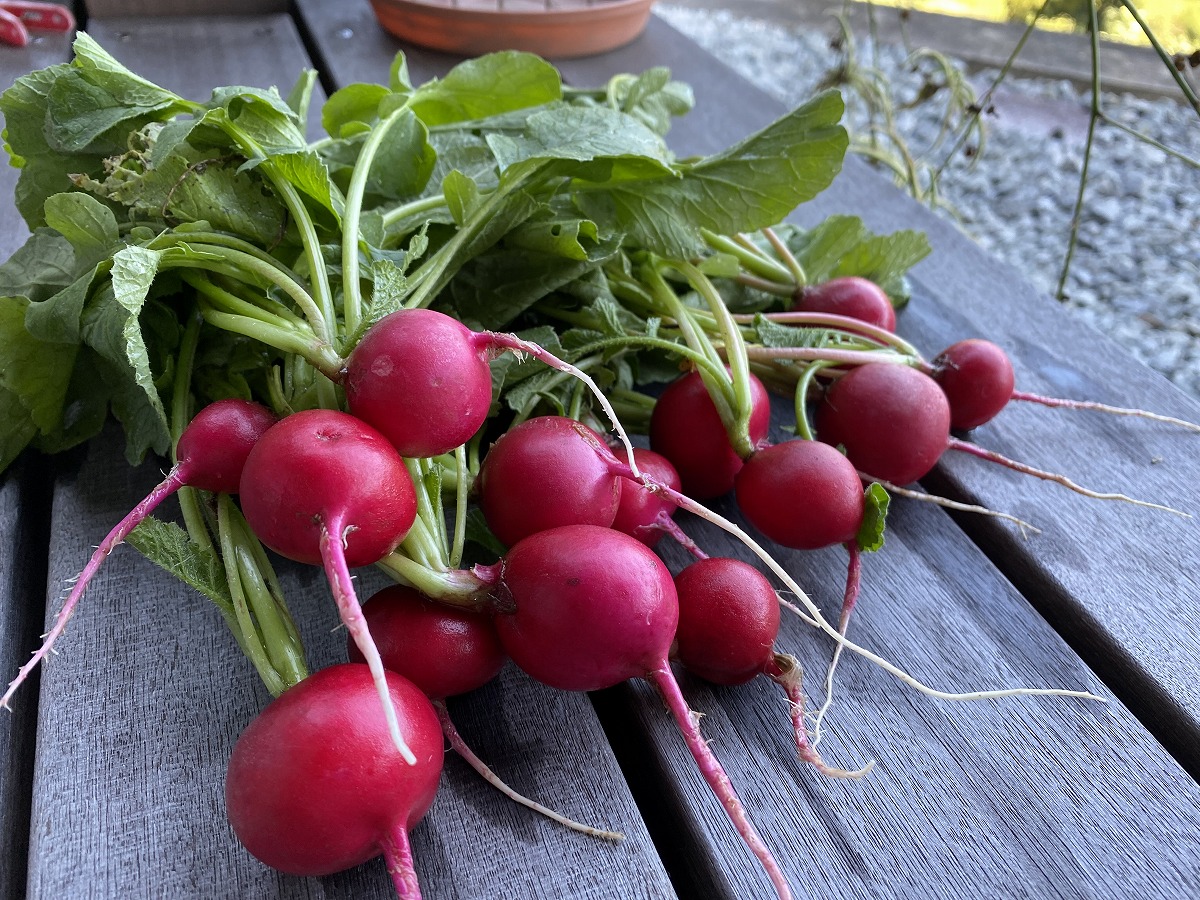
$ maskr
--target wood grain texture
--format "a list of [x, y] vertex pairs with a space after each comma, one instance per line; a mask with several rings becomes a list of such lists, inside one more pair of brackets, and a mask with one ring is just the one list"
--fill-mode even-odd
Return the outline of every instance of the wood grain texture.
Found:
[[[31, 839], [29, 896], [367, 898], [393, 895], [381, 861], [324, 880], [292, 878], [270, 872], [241, 849], [225, 821], [222, 792], [225, 763], [239, 731], [269, 699], [212, 607], [126, 547], [114, 554], [90, 589], [43, 678]], [[666, 899], [675, 896], [586, 696], [558, 695], [509, 669], [496, 683], [451, 705], [468, 742], [511, 785], [570, 815], [625, 832], [627, 840], [615, 846], [570, 832], [506, 800], [453, 757], [434, 806], [412, 837], [419, 875], [433, 897], [536, 896], [570, 884], [574, 897]], [[289, 19], [270, 16], [264, 20], [208, 18], [165, 25], [157, 21], [93, 21], [93, 35], [136, 72], [196, 98], [218, 84], [284, 85], [308, 61]], [[81, 568], [91, 547], [162, 475], [155, 461], [133, 471], [122, 460], [120, 437], [112, 430], [66, 462], [55, 488], [49, 576], [51, 597]], [[344, 638], [320, 572], [284, 564], [280, 569], [314, 668], [344, 659]], [[359, 585], [364, 594], [382, 579], [365, 571]], [[196, 53], [209, 45], [223, 48], [216, 54]]]
[[289, 5], [287, 0], [85, 0], [84, 5], [90, 18], [100, 19], [126, 17], [135, 17], [139, 19], [168, 17], [175, 18], [197, 17], [203, 15], [256, 15], [286, 12]]
[[[43, 620], [46, 577], [45, 547], [48, 536], [50, 485], [49, 466], [44, 458], [27, 453], [0, 477], [0, 684], [7, 685], [37, 646]], [[0, 897], [20, 897], [25, 887], [39, 682], [36, 672], [13, 700], [11, 712], [0, 712]]]

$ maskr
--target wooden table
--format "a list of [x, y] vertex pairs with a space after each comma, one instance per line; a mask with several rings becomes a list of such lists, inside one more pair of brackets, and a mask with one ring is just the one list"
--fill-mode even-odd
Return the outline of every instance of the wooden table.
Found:
[[[1107, 704], [1049, 698], [961, 704], [932, 701], [855, 657], [842, 661], [840, 697], [822, 751], [838, 765], [880, 764], [861, 782], [823, 780], [795, 759], [781, 693], [769, 682], [722, 690], [685, 677], [685, 694], [799, 896], [877, 897], [1188, 898], [1200, 896], [1200, 645], [1196, 521], [1084, 498], [967, 458], [947, 458], [926, 485], [936, 492], [1014, 513], [1043, 529], [1026, 539], [1005, 523], [913, 502], [895, 503], [885, 550], [868, 558], [855, 638], [943, 688], [1055, 684], [1096, 691]], [[0, 728], [0, 897], [67, 898], [383, 898], [392, 892], [379, 860], [334, 878], [300, 879], [269, 872], [239, 847], [224, 818], [223, 769], [236, 735], [269, 698], [208, 603], [126, 548], [112, 556], [39, 680], [26, 686]], [[617, 847], [567, 831], [503, 799], [451, 755], [434, 809], [412, 836], [426, 897], [746, 898], [771, 896], [769, 884], [697, 774], [660, 701], [644, 683], [590, 695], [559, 695], [508, 669], [496, 683], [450, 706], [469, 742], [513, 786], [573, 816], [627, 833]], [[852, 159], [832, 189], [796, 214], [810, 224], [832, 212], [856, 213], [874, 229], [925, 228], [936, 249], [913, 273], [914, 299], [900, 328], [928, 354], [963, 336], [988, 335], [1012, 352], [1023, 389], [1155, 409], [1200, 422], [1200, 405], [1075, 321], [1001, 263]], [[299, 0], [291, 14], [120, 18], [121, 3], [106, 2], [85, 28], [133, 70], [199, 100], [218, 83], [289, 87], [305, 65], [318, 68], [325, 92], [354, 80], [381, 80], [399, 44], [378, 28], [365, 1]], [[160, 477], [158, 462], [129, 470], [112, 431], [83, 449], [52, 460], [26, 456], [0, 480], [0, 670], [15, 672], [95, 542]], [[1200, 437], [1162, 426], [1023, 404], [977, 432], [980, 443], [1088, 483], [1200, 512]], [[656, 19], [636, 44], [601, 57], [560, 63], [569, 82], [597, 84], [612, 73], [665, 64], [697, 90], [697, 110], [677, 125], [671, 138], [679, 152], [708, 152], [727, 145], [781, 112], [778, 105]], [[343, 644], [320, 574], [288, 566], [284, 583], [305, 626], [313, 667], [338, 660]], [[826, 610], [839, 603], [845, 555], [832, 552], [781, 557]], [[70, 57], [66, 38], [44, 37], [25, 50], [0, 49], [5, 86], [25, 71]], [[797, 620], [786, 620], [779, 644], [805, 661], [817, 688], [830, 646]], [[443, 71], [452, 60], [413, 49], [408, 61], [415, 80]], [[5, 258], [25, 237], [11, 211], [0, 227]]]

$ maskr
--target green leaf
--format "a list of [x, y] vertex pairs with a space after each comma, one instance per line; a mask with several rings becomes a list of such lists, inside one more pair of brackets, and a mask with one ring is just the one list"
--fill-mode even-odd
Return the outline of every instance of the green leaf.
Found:
[[305, 151], [309, 147], [299, 117], [274, 88], [264, 89], [241, 86], [227, 86], [214, 89], [206, 119], [219, 124], [219, 111], [224, 111], [230, 122], [267, 154]]
[[31, 230], [45, 224], [43, 206], [47, 197], [71, 189], [70, 174], [77, 172], [98, 172], [102, 166], [103, 154], [80, 155], [63, 153], [51, 147], [47, 138], [47, 124], [50, 92], [58, 79], [71, 71], [71, 65], [66, 63], [35, 71], [19, 79], [0, 96], [0, 110], [5, 116], [4, 136], [12, 164], [21, 170], [15, 190], [16, 207]]
[[582, 258], [532, 248], [506, 245], [477, 258], [461, 269], [449, 286], [450, 302], [456, 316], [488, 330], [506, 330], [513, 320], [551, 292], [577, 279], [590, 269], [600, 266], [619, 252], [619, 240], [612, 239], [606, 242], [590, 244]]
[[306, 68], [302, 72], [286, 98], [286, 104], [297, 118], [300, 130], [306, 133], [308, 126], [308, 116], [319, 74], [313, 69]]
[[448, 209], [455, 223], [460, 226], [464, 224], [480, 203], [480, 191], [474, 180], [458, 170], [453, 170], [447, 174], [442, 183], [442, 191], [445, 197]]
[[417, 116], [430, 126], [483, 118], [507, 111], [536, 106], [562, 98], [561, 76], [554, 66], [534, 54], [518, 51], [500, 51], [461, 62], [440, 79], [434, 79], [417, 87], [408, 100]]
[[88, 345], [96, 349], [113, 367], [109, 380], [114, 412], [126, 427], [127, 455], [131, 462], [139, 461], [148, 449], [163, 454], [170, 446], [169, 423], [151, 371], [150, 356], [139, 323], [139, 316], [155, 278], [163, 251], [153, 251], [137, 246], [127, 246], [113, 257], [111, 281], [96, 291], [83, 316], [83, 336]]
[[[488, 135], [488, 142], [502, 171], [520, 163], [553, 161], [562, 162], [589, 162], [595, 160], [629, 159], [629, 171], [639, 177], [675, 177], [671, 167], [671, 154], [660, 136], [639, 122], [617, 111], [602, 107], [558, 106], [530, 114], [524, 132], [518, 135], [492, 133]], [[611, 167], [593, 170], [562, 166], [559, 170], [583, 177], [611, 178]]]
[[45, 227], [33, 231], [25, 242], [7, 261], [0, 265], [0, 296], [23, 296], [36, 303], [46, 299], [78, 278], [74, 247], [58, 232]]
[[379, 118], [378, 110], [381, 102], [393, 93], [380, 84], [354, 83], [335, 91], [322, 106], [322, 127], [329, 136], [336, 139], [360, 133], [377, 122]]
[[673, 118], [684, 115], [691, 110], [694, 104], [694, 96], [689, 86], [684, 83], [670, 80], [670, 70], [664, 67], [654, 67], [636, 76], [627, 74], [615, 76], [609, 83], [607, 91], [609, 102], [626, 114], [633, 116], [658, 134], [665, 135], [669, 129]]
[[71, 66], [86, 75], [92, 83], [103, 88], [112, 97], [128, 107], [155, 107], [175, 103], [190, 105], [181, 97], [132, 72], [101, 47], [99, 43], [83, 32], [78, 32], [73, 42], [74, 61]]
[[216, 553], [193, 542], [185, 529], [176, 524], [150, 516], [143, 520], [128, 536], [126, 541], [151, 561], [199, 592], [232, 615], [232, 599], [224, 567]]
[[101, 267], [97, 266], [45, 300], [31, 303], [26, 314], [26, 327], [31, 334], [43, 341], [75, 345], [81, 342], [83, 312]]
[[0, 470], [7, 467], [24, 446], [40, 431], [50, 431], [61, 423], [66, 392], [75, 357], [75, 347], [46, 343], [35, 338], [25, 330], [25, 314], [29, 303], [25, 297], [2, 297], [0, 301], [0, 412], [4, 435], [0, 440]]
[[369, 192], [390, 199], [405, 199], [417, 197], [428, 183], [436, 162], [436, 153], [429, 141], [429, 133], [425, 124], [411, 111], [405, 111], [389, 130], [371, 165], [367, 188]]
[[48, 198], [44, 206], [47, 225], [62, 234], [74, 247], [76, 265], [91, 267], [110, 256], [122, 245], [115, 217], [110, 209], [89, 195], [78, 192], [59, 193]]
[[586, 213], [599, 221], [609, 214], [645, 248], [670, 257], [688, 257], [702, 250], [701, 228], [725, 234], [759, 229], [779, 222], [797, 206], [825, 189], [841, 169], [848, 142], [845, 130], [838, 124], [843, 111], [842, 97], [835, 91], [824, 93], [723, 152], [692, 163], [681, 163], [673, 175], [642, 176], [607, 185], [605, 191], [580, 191], [576, 198]]
[[883, 486], [873, 481], [866, 489], [864, 494], [865, 506], [864, 517], [855, 539], [859, 549], [865, 552], [874, 552], [882, 549], [885, 539], [885, 525], [891, 497]]
[[898, 231], [888, 235], [873, 236], [864, 241], [843, 257], [834, 272], [834, 276], [847, 275], [857, 275], [872, 281], [879, 285], [900, 306], [909, 298], [909, 290], [905, 276], [909, 269], [928, 255], [932, 249], [925, 234], [917, 231]]

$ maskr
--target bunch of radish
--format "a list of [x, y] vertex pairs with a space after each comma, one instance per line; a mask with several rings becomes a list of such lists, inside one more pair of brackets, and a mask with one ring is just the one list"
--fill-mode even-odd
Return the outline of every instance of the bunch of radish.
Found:
[[[162, 483], [113, 528], [86, 564], [43, 643], [0, 699], [3, 706], [56, 643], [104, 559], [126, 539], [169, 569], [181, 553], [215, 574], [202, 584], [273, 698], [234, 746], [226, 782], [227, 817], [250, 854], [287, 873], [323, 876], [383, 855], [399, 898], [421, 896], [407, 836], [429, 808], [442, 771], [443, 738], [485, 779], [516, 801], [568, 827], [611, 840], [619, 833], [584, 825], [513, 791], [463, 741], [444, 701], [486, 684], [508, 660], [551, 689], [594, 692], [639, 677], [655, 686], [713, 795], [781, 898], [792, 896], [785, 876], [699, 728], [671, 666], [724, 686], [768, 676], [785, 691], [797, 756], [824, 776], [864, 776], [825, 762], [816, 746], [839, 655], [849, 649], [929, 695], [953, 698], [1086, 693], [1036, 687], [949, 694], [930, 687], [846, 635], [862, 584], [862, 553], [880, 549], [890, 494], [910, 495], [948, 450], [972, 454], [1100, 498], [1063, 477], [1006, 458], [963, 438], [1015, 400], [1144, 414], [1016, 391], [1013, 367], [1001, 348], [980, 338], [959, 342], [927, 360], [895, 331], [906, 271], [929, 251], [920, 234], [870, 235], [858, 220], [835, 216], [814, 230], [765, 227], [764, 212], [741, 203], [698, 211], [686, 188], [706, 162], [678, 164], [662, 139], [664, 109], [680, 112], [681, 94], [657, 74], [640, 84], [641, 109], [582, 91], [564, 95], [557, 71], [524, 53], [466, 62], [440, 82], [412, 87], [400, 58], [388, 86], [352, 86], [325, 107], [330, 139], [310, 147], [297, 112], [254, 95], [246, 113], [272, 117], [260, 132], [164, 91], [164, 117], [187, 113], [210, 128], [202, 137], [247, 164], [228, 176], [251, 196], [278, 204], [269, 242], [201, 218], [179, 225], [163, 211], [129, 207], [127, 232], [99, 200], [76, 198], [92, 224], [112, 218], [112, 256], [86, 277], [113, 290], [122, 254], [154, 272], [136, 300], [179, 327], [180, 343], [156, 350], [175, 362], [162, 397], [149, 366], [130, 374], [173, 444], [175, 461]], [[840, 105], [827, 94], [714, 159], [745, 176], [815, 166], [809, 177], [758, 191], [763, 203], [800, 202], [836, 175]], [[267, 551], [322, 570], [347, 637], [347, 663], [312, 673]], [[849, 557], [840, 615], [831, 623], [774, 555], [772, 545], [805, 551], [841, 545]], [[782, 610], [827, 635], [834, 645], [821, 709], [810, 732], [800, 662], [778, 645]], [[436, 155], [432, 125], [493, 161], [472, 175], [449, 164], [442, 184], [428, 184]], [[711, 554], [674, 519], [680, 509], [739, 540], [756, 563]], [[351, 570], [375, 565], [397, 583], [360, 604]], [[556, 116], [588, 118], [594, 145], [554, 144]], [[83, 36], [78, 67], [101, 63], [105, 79], [121, 77], [121, 66]], [[673, 573], [654, 550], [665, 535], [687, 549], [690, 563]], [[124, 202], [93, 174], [62, 188]], [[158, 521], [150, 513], [178, 493], [184, 527]], [[491, 67], [520, 69], [525, 93], [509, 96]], [[749, 530], [703, 504], [730, 494]], [[531, 247], [547, 259], [541, 273], [512, 275]], [[790, 435], [772, 411], [772, 394], [791, 398]], [[131, 148], [154, 139], [139, 108]], [[650, 196], [643, 206], [629, 192], [630, 172]], [[400, 167], [389, 140], [414, 150]]]

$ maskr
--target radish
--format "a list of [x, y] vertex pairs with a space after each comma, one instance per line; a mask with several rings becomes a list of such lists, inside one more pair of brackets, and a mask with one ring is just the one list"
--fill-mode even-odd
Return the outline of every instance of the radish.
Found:
[[[714, 498], [731, 490], [737, 473], [742, 467], [743, 459], [734, 449], [720, 415], [699, 373], [693, 370], [672, 382], [655, 402], [649, 429], [651, 448], [669, 459], [679, 473], [684, 493], [699, 500]], [[770, 426], [770, 400], [761, 380], [751, 374], [749, 379], [752, 403], [749, 430], [750, 442], [756, 446], [765, 441]]]
[[475, 434], [486, 419], [492, 399], [491, 373], [488, 361], [493, 343], [488, 335], [474, 332], [450, 316], [428, 309], [404, 309], [388, 315], [369, 329], [346, 360], [343, 381], [349, 411], [379, 429], [406, 458], [437, 456], [463, 444]]
[[888, 295], [875, 282], [856, 276], [843, 276], [815, 285], [801, 287], [796, 290], [792, 307], [795, 311], [830, 313], [862, 321], [894, 333], [896, 326], [896, 316], [894, 307]]
[[916, 481], [927, 474], [947, 448], [950, 437], [950, 408], [944, 393], [932, 378], [909, 366], [884, 363], [869, 363], [855, 368], [838, 378], [827, 390], [816, 412], [815, 421], [819, 439], [827, 444], [844, 446], [846, 455], [855, 468], [873, 478], [901, 485]]
[[76, 580], [42, 645], [19, 671], [0, 700], [0, 706], [6, 707], [20, 685], [50, 650], [63, 631], [88, 585], [110, 553], [167, 498], [186, 486], [217, 493], [236, 493], [247, 456], [257, 441], [276, 421], [276, 415], [260, 404], [239, 399], [226, 399], [217, 401], [201, 409], [182, 432], [176, 446], [176, 461], [163, 480], [118, 523], [99, 545]]
[[1007, 355], [997, 344], [981, 339], [975, 338], [956, 342], [941, 352], [932, 362], [932, 375], [947, 397], [951, 413], [951, 427], [956, 430], [969, 430], [987, 423], [1004, 408], [1012, 397], [1015, 380], [1013, 366]]
[[780, 603], [774, 588], [760, 570], [736, 558], [712, 557], [687, 565], [674, 579], [679, 605], [679, 619], [675, 641], [675, 657], [692, 673], [715, 684], [733, 686], [746, 683], [759, 674], [767, 675], [784, 689], [790, 702], [793, 733], [799, 756], [823, 774], [838, 777], [859, 777], [871, 767], [852, 772], [830, 766], [823, 761], [810, 740], [803, 721], [804, 699], [799, 667], [794, 659], [774, 650], [780, 624]]
[[419, 900], [420, 892], [407, 835], [431, 806], [443, 765], [443, 743], [436, 713], [421, 690], [394, 672], [385, 675], [389, 701], [406, 733], [415, 759], [411, 765], [402, 762], [391, 749], [391, 736], [378, 715], [377, 691], [368, 666], [345, 664], [322, 669], [277, 697], [244, 730], [234, 746], [225, 780], [226, 815], [242, 846], [263, 863], [288, 874], [319, 877], [349, 869], [383, 853], [398, 896], [404, 900]]
[[752, 525], [776, 543], [795, 549], [810, 550], [854, 540], [863, 522], [865, 505], [861, 480], [853, 464], [832, 446], [817, 441], [790, 440], [759, 450], [745, 464], [735, 481], [737, 505]]
[[[678, 505], [661, 491], [651, 491], [642, 480], [623, 476], [619, 479], [620, 489], [619, 505], [611, 527], [636, 538], [649, 547], [655, 547], [663, 535], [669, 534], [682, 546], [699, 559], [708, 555], [676, 523], [673, 517]], [[678, 473], [668, 459], [652, 450], [639, 447], [634, 449], [634, 457], [639, 469], [654, 482], [678, 492], [682, 487]]]
[[584, 424], [563, 416], [543, 416], [528, 419], [504, 433], [489, 450], [481, 465], [478, 482], [479, 504], [490, 529], [503, 544], [510, 547], [526, 535], [564, 524], [589, 524], [607, 527], [613, 524], [622, 488], [609, 462], [613, 458], [601, 437]]
[[285, 557], [304, 563], [324, 565], [341, 618], [372, 671], [395, 746], [410, 763], [416, 762], [400, 731], [396, 713], [389, 699], [382, 664], [356, 597], [349, 568], [374, 564], [397, 548], [416, 520], [416, 495], [404, 460], [380, 432], [347, 413], [315, 408], [290, 415], [264, 433], [247, 458], [240, 482], [241, 509], [251, 528], [263, 543]]
[[[590, 376], [536, 344], [506, 333], [475, 332], [448, 315], [425, 308], [405, 308], [389, 314], [369, 328], [345, 362], [341, 374], [349, 411], [382, 432], [405, 458], [433, 457], [450, 451], [468, 441], [486, 421], [492, 398], [490, 358], [505, 352], [528, 355], [585, 383], [619, 431], [620, 426], [609, 402]], [[628, 445], [628, 439], [621, 430], [621, 440]]]
[[[384, 667], [409, 679], [431, 700], [445, 737], [460, 756], [484, 779], [513, 800], [574, 830], [611, 840], [622, 840], [622, 835], [578, 823], [522, 795], [506, 784], [469, 748], [451, 719], [445, 698], [473, 691], [495, 678], [507, 659], [490, 617], [481, 610], [435, 602], [414, 589], [403, 585], [391, 585], [375, 593], [363, 606], [363, 613], [379, 650]], [[352, 640], [348, 640], [348, 655], [351, 662], [363, 662], [363, 656]]]
[[611, 529], [592, 525], [568, 525], [533, 534], [514, 545], [489, 574], [496, 582], [492, 592], [497, 611], [495, 622], [502, 644], [516, 664], [537, 680], [563, 690], [600, 690], [634, 677], [646, 677], [661, 693], [704, 777], [744, 841], [760, 861], [781, 898], [792, 897], [783, 873], [751, 823], [724, 770], [706, 743], [670, 669], [668, 654], [680, 615], [677, 594], [669, 571], [656, 554], [636, 539]]

